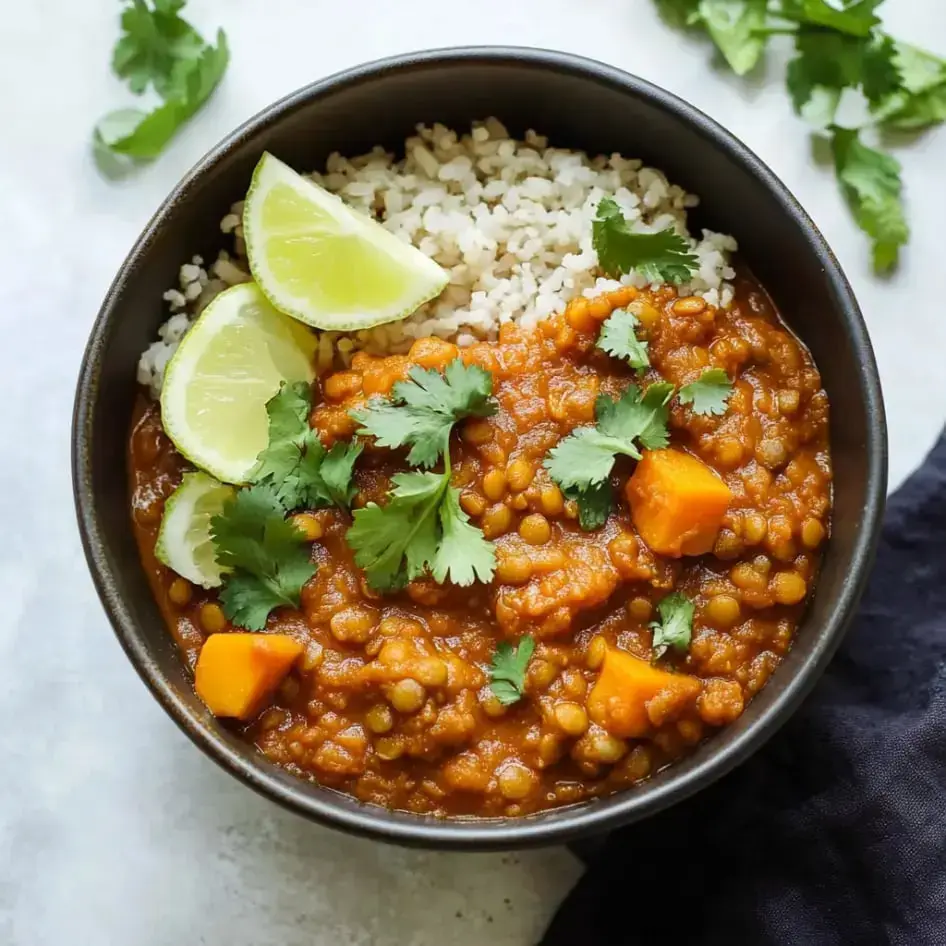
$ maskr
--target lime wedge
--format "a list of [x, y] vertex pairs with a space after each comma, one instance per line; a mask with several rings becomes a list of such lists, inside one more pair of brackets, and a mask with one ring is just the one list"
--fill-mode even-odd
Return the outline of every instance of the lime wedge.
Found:
[[353, 211], [337, 197], [303, 177], [272, 155], [265, 152], [254, 173], [244, 209], [244, 231], [251, 272], [274, 306], [297, 319], [318, 328], [335, 331], [353, 331], [404, 318], [444, 289], [449, 275], [422, 252], [394, 236], [373, 219]]
[[266, 403], [279, 389], [282, 382], [313, 381], [313, 363], [317, 340], [311, 331], [294, 320], [276, 311], [254, 284], [248, 283], [228, 289], [209, 304], [179, 345], [167, 368], [161, 395], [162, 422], [166, 432], [182, 455], [223, 482], [242, 483], [247, 480], [261, 451], [267, 446], [269, 430]]
[[206, 588], [218, 587], [221, 583], [222, 569], [217, 565], [210, 529], [210, 519], [220, 512], [226, 500], [234, 494], [235, 490], [204, 473], [196, 472], [184, 475], [181, 485], [167, 499], [155, 549], [156, 557], [175, 572], [193, 583]]

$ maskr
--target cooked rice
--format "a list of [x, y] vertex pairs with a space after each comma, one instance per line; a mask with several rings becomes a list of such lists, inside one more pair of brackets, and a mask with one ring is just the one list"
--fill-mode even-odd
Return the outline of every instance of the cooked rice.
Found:
[[[435, 259], [451, 276], [445, 292], [404, 320], [348, 335], [330, 332], [320, 333], [319, 371], [325, 370], [338, 360], [346, 364], [359, 348], [378, 354], [405, 351], [416, 338], [434, 335], [454, 340], [461, 346], [496, 337], [500, 323], [512, 320], [527, 328], [561, 310], [576, 295], [592, 296], [625, 283], [641, 287], [648, 282], [634, 272], [617, 281], [601, 277], [592, 243], [592, 222], [601, 197], [612, 196], [639, 232], [653, 232], [671, 226], [688, 239], [700, 265], [692, 281], [679, 289], [684, 294], [699, 294], [714, 306], [729, 307], [733, 293], [728, 255], [737, 249], [734, 238], [704, 230], [697, 241], [687, 231], [687, 212], [699, 199], [670, 184], [662, 172], [616, 154], [589, 159], [586, 153], [548, 147], [547, 139], [530, 130], [523, 141], [513, 140], [500, 122], [491, 117], [461, 137], [440, 124], [419, 128], [406, 142], [402, 161], [378, 147], [368, 154], [349, 159], [333, 153], [324, 172], [310, 177], [361, 211], [372, 213], [389, 230]], [[245, 256], [241, 201], [221, 220], [221, 232], [233, 236], [233, 253], [222, 251], [208, 270], [199, 256], [181, 267], [178, 287], [164, 293], [172, 314], [139, 362], [138, 379], [157, 398], [167, 363], [192, 321], [222, 289], [250, 279]]]

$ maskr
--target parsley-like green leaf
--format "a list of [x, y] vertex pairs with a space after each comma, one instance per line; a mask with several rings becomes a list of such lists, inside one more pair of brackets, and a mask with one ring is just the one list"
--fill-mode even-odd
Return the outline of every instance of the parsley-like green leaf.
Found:
[[552, 478], [564, 491], [576, 490], [583, 492], [593, 485], [604, 482], [610, 474], [616, 455], [625, 455], [640, 460], [640, 448], [658, 449], [667, 445], [669, 411], [667, 406], [675, 391], [672, 384], [662, 382], [653, 384], [644, 393], [633, 383], [616, 402], [606, 395], [600, 395], [596, 402], [596, 426], [581, 428], [571, 433], [552, 449], [543, 463]]
[[829, 124], [832, 120], [843, 90], [860, 88], [871, 105], [875, 106], [888, 99], [900, 86], [901, 76], [896, 60], [896, 47], [889, 37], [861, 37], [823, 30], [800, 29], [796, 35], [796, 58], [789, 63], [786, 80], [796, 111], [809, 117], [806, 107], [820, 92], [830, 96], [833, 103], [830, 109], [825, 110], [823, 122]]
[[831, 142], [837, 176], [846, 200], [861, 228], [872, 240], [874, 269], [879, 272], [887, 271], [897, 264], [900, 247], [907, 242], [909, 231], [901, 200], [900, 163], [891, 156], [864, 145], [859, 139], [857, 131], [835, 128]]
[[781, 17], [802, 24], [820, 27], [859, 37], [867, 37], [880, 22], [875, 12], [884, 0], [843, 0], [839, 3], [835, 0], [830, 3], [826, 0], [783, 0], [777, 14]]
[[385, 506], [371, 503], [353, 513], [353, 526], [347, 532], [347, 542], [354, 552], [356, 564], [364, 570], [370, 586], [381, 591], [395, 590], [425, 573], [428, 567], [438, 583], [449, 580], [459, 585], [470, 585], [475, 578], [486, 583], [492, 576], [494, 565], [494, 549], [479, 530], [470, 525], [458, 502], [458, 491], [449, 486], [449, 470], [441, 474], [429, 472], [400, 473], [393, 477], [394, 487]]
[[285, 510], [274, 490], [265, 484], [237, 491], [210, 523], [216, 558], [221, 567], [229, 570], [220, 598], [225, 614], [233, 623], [251, 630], [263, 630], [270, 611], [279, 606], [298, 608], [303, 585], [315, 574], [316, 568], [310, 560], [304, 536], [298, 528], [285, 518]]
[[617, 358], [626, 360], [631, 367], [637, 370], [641, 370], [649, 366], [649, 360], [647, 352], [648, 343], [637, 337], [636, 330], [640, 323], [636, 316], [630, 310], [617, 310], [604, 322], [596, 344], [598, 348]]
[[323, 508], [335, 505], [343, 509], [349, 508], [356, 490], [352, 481], [354, 464], [362, 451], [362, 445], [337, 443], [328, 452], [308, 423], [311, 389], [304, 381], [284, 385], [266, 404], [269, 421], [269, 439], [267, 447], [259, 454], [257, 466], [251, 475], [252, 482], [269, 485], [287, 512], [302, 507]]
[[173, 74], [181, 65], [199, 57], [206, 45], [200, 34], [178, 14], [185, 4], [185, 0], [154, 0], [150, 7], [145, 0], [130, 0], [130, 4], [121, 14], [122, 35], [113, 50], [112, 67], [117, 76], [127, 81], [132, 92], [141, 95], [151, 83], [160, 96], [165, 97]]
[[736, 74], [745, 75], [758, 63], [764, 49], [766, 39], [762, 32], [767, 20], [768, 0], [702, 0], [699, 6], [699, 14], [710, 36]]
[[428, 468], [433, 466], [448, 449], [450, 433], [456, 422], [467, 417], [484, 417], [495, 413], [496, 406], [492, 398], [492, 375], [476, 365], [466, 365], [458, 358], [447, 365], [444, 374], [414, 366], [406, 381], [395, 383], [390, 402], [374, 397], [365, 407], [352, 410], [351, 415], [361, 426], [357, 433], [375, 437], [379, 446], [391, 448], [411, 446], [407, 459], [410, 464]]
[[[218, 30], [215, 46], [209, 45], [177, 14], [183, 5], [179, 0], [155, 0], [153, 13], [142, 0], [134, 0], [134, 6], [124, 12], [135, 20], [134, 41], [128, 34], [120, 40], [113, 61], [115, 68], [132, 83], [133, 90], [141, 91], [150, 80], [165, 101], [147, 114], [125, 108], [109, 114], [97, 124], [93, 137], [95, 155], [101, 169], [109, 175], [125, 170], [130, 162], [152, 160], [160, 153], [182, 125], [202, 107], [219, 83], [230, 61], [225, 32]], [[162, 31], [160, 23], [173, 24]], [[150, 27], [142, 26], [150, 15]]]
[[656, 0], [658, 11], [662, 18], [669, 24], [676, 27], [691, 27], [699, 25], [701, 21], [699, 9], [701, 0]]
[[481, 530], [470, 524], [468, 515], [461, 509], [459, 502], [460, 490], [448, 486], [440, 507], [441, 537], [436, 551], [430, 562], [431, 572], [436, 582], [443, 583], [449, 578], [455, 585], [468, 586], [476, 580], [486, 582], [491, 580], [495, 567], [495, 546], [484, 537]]
[[901, 87], [888, 98], [872, 109], [874, 116], [884, 127], [902, 130], [920, 130], [946, 121], [946, 61], [921, 49], [902, 42], [896, 42], [896, 64], [902, 77]]
[[702, 415], [720, 415], [725, 413], [729, 397], [732, 393], [733, 386], [726, 372], [719, 368], [705, 369], [697, 380], [681, 387], [678, 397], [681, 403], [691, 405], [694, 413]]
[[587, 487], [583, 490], [573, 487], [563, 491], [566, 498], [577, 502], [579, 525], [583, 531], [594, 531], [601, 527], [605, 524], [614, 505], [614, 499], [613, 490], [609, 481], [604, 481]]
[[661, 600], [657, 607], [659, 621], [652, 622], [650, 626], [653, 630], [653, 659], [660, 657], [671, 647], [684, 652], [689, 646], [692, 635], [692, 624], [695, 607], [693, 603], [680, 592], [674, 592]]
[[503, 705], [512, 705], [524, 696], [526, 670], [535, 650], [535, 640], [529, 635], [523, 635], [515, 648], [509, 643], [505, 641], [499, 643], [493, 656], [490, 671], [490, 687], [493, 694]]
[[698, 268], [698, 261], [684, 238], [670, 228], [654, 233], [635, 233], [622, 214], [619, 205], [611, 198], [605, 197], [599, 202], [595, 219], [592, 224], [593, 245], [602, 269], [607, 275], [614, 277], [636, 271], [653, 283], [666, 282], [678, 284], [687, 280]]

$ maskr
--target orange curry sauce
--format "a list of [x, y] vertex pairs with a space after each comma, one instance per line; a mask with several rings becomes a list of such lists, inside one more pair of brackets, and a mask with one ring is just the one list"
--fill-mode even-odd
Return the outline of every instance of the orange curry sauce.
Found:
[[[497, 547], [497, 570], [492, 584], [462, 588], [421, 580], [385, 597], [369, 589], [344, 539], [351, 518], [336, 510], [317, 511], [312, 555], [319, 569], [303, 591], [301, 612], [277, 611], [266, 629], [294, 636], [306, 649], [270, 703], [240, 730], [270, 759], [287, 770], [378, 805], [420, 813], [484, 816], [521, 815], [610, 793], [645, 779], [739, 716], [788, 650], [818, 569], [820, 548], [829, 530], [831, 472], [828, 448], [828, 401], [809, 354], [783, 326], [762, 287], [742, 274], [732, 307], [724, 312], [665, 288], [638, 293], [630, 289], [571, 303], [564, 313], [527, 332], [505, 323], [498, 339], [460, 350], [440, 339], [420, 339], [405, 356], [354, 355], [350, 368], [321, 379], [310, 421], [326, 444], [351, 437], [355, 426], [348, 412], [371, 396], [388, 394], [414, 363], [439, 370], [457, 355], [492, 372], [498, 413], [458, 424], [451, 445], [454, 485], [462, 490], [462, 507]], [[722, 367], [736, 384], [724, 416], [699, 416], [674, 400], [670, 420], [671, 446], [695, 455], [719, 474], [733, 495], [710, 554], [670, 558], [652, 553], [633, 526], [623, 491], [634, 462], [619, 458], [611, 479], [619, 502], [603, 529], [582, 532], [574, 503], [566, 501], [541, 464], [550, 449], [575, 428], [593, 423], [596, 396], [621, 394], [630, 381], [687, 384], [708, 367]], [[208, 631], [229, 630], [213, 594], [189, 586], [154, 559], [153, 551], [164, 502], [188, 467], [162, 432], [157, 406], [141, 397], [135, 413], [129, 453], [133, 521], [143, 564], [170, 629], [192, 668]], [[658, 662], [687, 683], [654, 691], [633, 731], [612, 725], [590, 703], [606, 655], [617, 649], [650, 661], [656, 604], [674, 589], [685, 593], [696, 605], [692, 642], [686, 655], [671, 651]], [[602, 321], [615, 308], [631, 303], [641, 322], [652, 367], [641, 377], [594, 346]], [[504, 708], [489, 689], [489, 665], [499, 641], [514, 642], [525, 633], [537, 639], [523, 700]], [[393, 473], [405, 468], [402, 454], [368, 445], [358, 465], [356, 506], [385, 500]]]

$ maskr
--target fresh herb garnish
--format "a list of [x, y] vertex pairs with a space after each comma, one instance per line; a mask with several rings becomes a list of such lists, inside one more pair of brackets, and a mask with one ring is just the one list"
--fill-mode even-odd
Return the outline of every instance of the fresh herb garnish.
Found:
[[544, 464], [553, 479], [566, 493], [577, 489], [580, 493], [607, 480], [617, 455], [625, 455], [639, 460], [641, 448], [658, 449], [667, 445], [669, 411], [667, 406], [674, 393], [674, 386], [664, 381], [650, 385], [644, 393], [637, 385], [631, 384], [618, 401], [601, 394], [596, 401], [596, 426], [584, 427], [572, 432], [551, 450]]
[[859, 225], [872, 238], [874, 267], [878, 271], [884, 271], [896, 264], [900, 247], [908, 241], [909, 231], [901, 201], [900, 163], [892, 156], [866, 146], [859, 139], [856, 131], [835, 128], [832, 139], [832, 149], [836, 170], [845, 198]]
[[285, 518], [285, 509], [272, 487], [257, 485], [237, 492], [224, 506], [222, 512], [211, 519], [211, 530], [217, 561], [228, 573], [219, 598], [225, 614], [234, 624], [252, 630], [263, 630], [271, 610], [281, 606], [299, 608], [302, 586], [316, 573], [304, 535], [293, 523]]
[[132, 92], [139, 95], [151, 86], [164, 102], [148, 112], [140, 109], [125, 108], [109, 113], [97, 125], [93, 136], [95, 153], [100, 166], [109, 175], [127, 170], [129, 162], [151, 160], [160, 153], [182, 125], [206, 102], [222, 78], [229, 61], [229, 51], [223, 30], [218, 31], [215, 45], [209, 44], [180, 14], [186, 0], [151, 0], [129, 0], [121, 16], [122, 35], [113, 50], [112, 67], [116, 75], [127, 81]]
[[495, 548], [470, 521], [459, 505], [459, 490], [450, 486], [449, 463], [444, 473], [420, 472], [400, 473], [393, 476], [394, 488], [384, 506], [372, 503], [354, 512], [353, 523], [345, 538], [355, 553], [356, 564], [364, 570], [369, 584], [379, 591], [395, 590], [429, 570], [438, 584], [448, 580], [465, 587], [475, 580], [489, 582], [495, 566]]
[[467, 417], [485, 417], [495, 413], [497, 407], [492, 399], [492, 375], [476, 365], [466, 365], [458, 358], [447, 365], [444, 373], [418, 367], [412, 368], [406, 381], [395, 383], [390, 401], [375, 397], [364, 407], [352, 411], [350, 415], [362, 425], [357, 434], [375, 436], [379, 446], [391, 448], [411, 446], [407, 459], [410, 464], [427, 468], [434, 466], [447, 451], [451, 429], [456, 422]]
[[526, 670], [535, 650], [535, 640], [529, 635], [524, 635], [519, 641], [516, 647], [505, 641], [499, 643], [493, 656], [490, 671], [490, 687], [493, 694], [503, 705], [512, 705], [524, 696]]
[[614, 505], [614, 499], [613, 490], [609, 481], [605, 480], [582, 489], [574, 487], [563, 490], [563, 494], [566, 498], [576, 502], [578, 509], [578, 518], [579, 524], [583, 531], [594, 531], [604, 525]]
[[640, 323], [636, 316], [630, 310], [617, 310], [603, 324], [596, 344], [598, 348], [617, 358], [625, 360], [634, 370], [641, 370], [649, 366], [649, 359], [647, 351], [648, 343], [637, 337], [636, 330]]
[[593, 245], [602, 269], [608, 276], [617, 277], [635, 270], [652, 283], [663, 282], [678, 284], [687, 280], [698, 267], [698, 260], [690, 251], [688, 242], [671, 228], [654, 233], [635, 232], [623, 215], [617, 202], [611, 198], [605, 197], [599, 202], [592, 226]]
[[304, 381], [291, 384], [283, 384], [278, 392], [266, 404], [269, 421], [269, 445], [260, 453], [257, 466], [252, 475], [252, 482], [269, 485], [287, 512], [302, 507], [317, 509], [334, 505], [347, 510], [356, 491], [352, 481], [354, 464], [363, 449], [360, 444], [336, 443], [328, 452], [308, 423], [311, 389]]
[[678, 393], [679, 401], [683, 404], [690, 404], [694, 413], [701, 415], [720, 415], [726, 412], [728, 400], [732, 393], [733, 386], [726, 372], [718, 367], [704, 370], [697, 380], [681, 387]]
[[[946, 121], [946, 59], [894, 39], [883, 31], [877, 12], [883, 0], [655, 0], [663, 16], [676, 26], [705, 30], [736, 73], [745, 74], [759, 61], [769, 35], [788, 34], [794, 38], [796, 54], [788, 66], [786, 81], [795, 109], [819, 129], [830, 135], [837, 178], [858, 225], [871, 239], [874, 270], [881, 273], [894, 267], [909, 234], [902, 203], [899, 162], [884, 152], [862, 143], [859, 131], [923, 130]], [[858, 128], [838, 128], [836, 119], [843, 94], [851, 90], [858, 90], [865, 99], [870, 117]]]
[[653, 630], [653, 658], [658, 659], [671, 647], [684, 652], [691, 642], [694, 604], [680, 592], [675, 592], [663, 598], [657, 607], [659, 621], [652, 622], [650, 626]]

